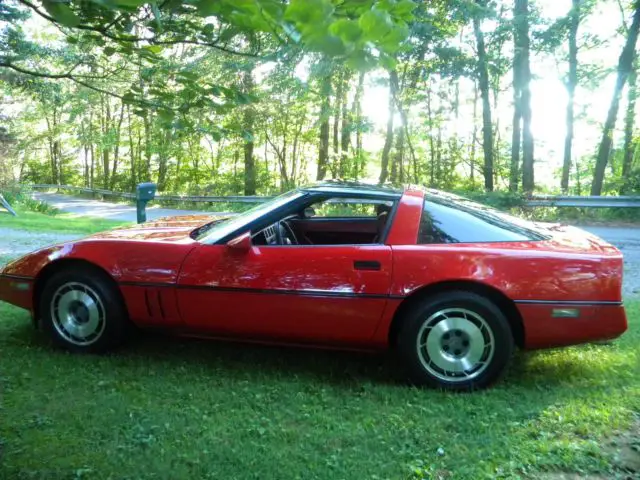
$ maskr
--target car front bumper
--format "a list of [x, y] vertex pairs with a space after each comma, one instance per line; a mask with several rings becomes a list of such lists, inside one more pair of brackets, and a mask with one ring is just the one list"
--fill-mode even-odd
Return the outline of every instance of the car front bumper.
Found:
[[33, 296], [34, 280], [33, 278], [0, 273], [0, 300], [31, 311], [33, 306]]

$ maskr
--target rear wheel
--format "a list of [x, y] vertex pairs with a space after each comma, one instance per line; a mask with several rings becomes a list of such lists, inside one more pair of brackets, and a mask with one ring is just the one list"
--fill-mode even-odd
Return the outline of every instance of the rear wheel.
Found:
[[126, 310], [121, 297], [111, 279], [101, 272], [88, 268], [79, 268], [72, 271], [60, 271], [47, 280], [40, 299], [40, 309], [43, 328], [57, 345], [76, 352], [103, 352], [118, 346], [124, 341], [129, 324]]
[[397, 351], [413, 383], [452, 390], [467, 390], [483, 388], [494, 382], [505, 369], [513, 352], [514, 344], [512, 333], [506, 318], [496, 305], [484, 297], [473, 293], [462, 291], [453, 291], [431, 297], [417, 303], [408, 311], [403, 319], [397, 342]]

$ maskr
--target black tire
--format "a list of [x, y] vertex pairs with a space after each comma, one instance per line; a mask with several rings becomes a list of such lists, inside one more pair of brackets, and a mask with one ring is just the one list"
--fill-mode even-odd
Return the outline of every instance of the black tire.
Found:
[[[466, 391], [488, 387], [503, 374], [514, 350], [514, 340], [507, 318], [495, 304], [481, 295], [464, 291], [450, 291], [418, 301], [405, 312], [395, 346], [396, 352], [412, 383], [417, 385], [457, 391]], [[470, 363], [470, 369], [456, 372], [455, 369], [462, 369]]]
[[[77, 267], [54, 273], [46, 282], [39, 300], [42, 329], [49, 335], [55, 345], [76, 353], [104, 353], [122, 345], [126, 339], [131, 326], [122, 297], [112, 279], [99, 270], [88, 267]], [[86, 337], [79, 334], [81, 332], [94, 332]], [[68, 312], [66, 316], [62, 312]]]

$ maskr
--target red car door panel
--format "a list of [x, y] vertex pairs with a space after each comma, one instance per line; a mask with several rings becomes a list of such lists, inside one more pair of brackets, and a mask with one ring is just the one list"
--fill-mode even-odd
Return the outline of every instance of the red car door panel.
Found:
[[387, 301], [391, 280], [391, 248], [383, 245], [355, 246], [254, 246], [247, 252], [240, 252], [220, 245], [202, 245], [192, 251], [185, 261], [178, 282], [178, 302], [182, 318], [188, 326], [208, 331], [213, 334], [265, 337], [284, 340], [338, 343], [356, 343], [368, 341], [375, 331]]

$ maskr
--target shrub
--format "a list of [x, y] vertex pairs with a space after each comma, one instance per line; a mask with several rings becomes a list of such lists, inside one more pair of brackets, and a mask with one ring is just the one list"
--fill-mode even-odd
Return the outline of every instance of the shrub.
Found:
[[59, 213], [59, 210], [45, 202], [34, 199], [31, 195], [31, 190], [27, 187], [16, 184], [2, 186], [0, 192], [8, 203], [14, 208], [19, 207], [25, 210], [51, 215], [55, 215]]

